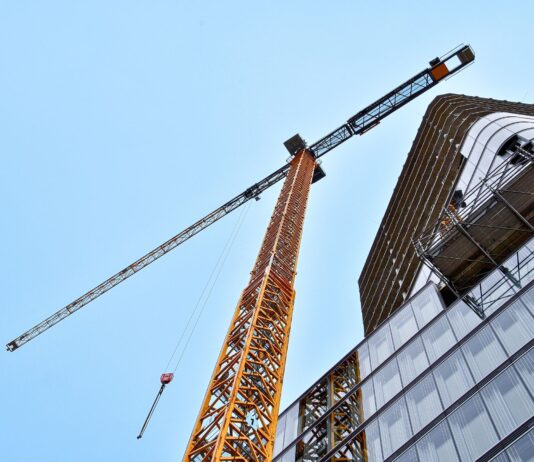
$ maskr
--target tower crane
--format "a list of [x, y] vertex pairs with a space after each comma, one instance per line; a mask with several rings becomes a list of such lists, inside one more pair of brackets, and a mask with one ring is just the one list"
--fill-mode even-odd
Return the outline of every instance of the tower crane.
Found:
[[200, 232], [281, 180], [285, 179], [249, 281], [239, 300], [220, 353], [184, 456], [184, 461], [249, 461], [260, 462], [271, 461], [295, 295], [294, 286], [299, 248], [310, 185], [326, 176], [318, 160], [323, 156], [353, 136], [366, 133], [386, 117], [448, 77], [458, 72], [474, 61], [474, 53], [469, 45], [462, 45], [440, 58], [432, 59], [428, 67], [353, 116], [344, 124], [309, 146], [298, 134], [283, 143], [291, 156], [289, 162], [133, 263], [5, 345], [8, 351], [14, 351], [23, 345]]

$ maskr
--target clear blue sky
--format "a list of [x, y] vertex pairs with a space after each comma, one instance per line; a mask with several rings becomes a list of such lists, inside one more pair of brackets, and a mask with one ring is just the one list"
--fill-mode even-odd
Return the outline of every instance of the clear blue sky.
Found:
[[[326, 179], [313, 186], [301, 250], [295, 311], [282, 402], [286, 406], [363, 337], [356, 281], [426, 106], [438, 93], [453, 92], [534, 103], [531, 17], [534, 10], [532, 1], [365, 2], [343, 1], [320, 2], [64, 1], [15, 1], [0, 3], [0, 181], [2, 257], [0, 303], [0, 340], [8, 341], [281, 165], [288, 156], [281, 143], [297, 132], [311, 143], [345, 121], [349, 116], [425, 67], [428, 61], [462, 42], [471, 43], [477, 55], [477, 63], [407, 106], [361, 138], [354, 139], [325, 158]], [[0, 459], [14, 461], [180, 461], [238, 296], [245, 286], [279, 189], [274, 187], [251, 208], [174, 381], [168, 388], [143, 441], [135, 440], [176, 341], [239, 214], [233, 214], [15, 353], [0, 352]]]

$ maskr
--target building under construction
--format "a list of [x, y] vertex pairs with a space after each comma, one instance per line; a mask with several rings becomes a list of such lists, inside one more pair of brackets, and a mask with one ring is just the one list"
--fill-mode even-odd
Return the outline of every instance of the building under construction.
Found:
[[437, 97], [427, 109], [359, 279], [362, 314], [366, 337], [279, 416], [273, 460], [280, 462], [373, 461], [518, 461], [533, 460], [534, 448], [534, 158], [534, 105], [450, 94]]
[[[279, 416], [279, 407], [295, 297], [294, 285], [305, 214], [311, 186], [325, 176], [320, 158], [356, 135], [363, 135], [406, 104], [473, 63], [475, 56], [469, 45], [461, 45], [445, 55], [432, 59], [427, 67], [348, 119], [345, 123], [309, 145], [297, 134], [284, 143], [291, 156], [286, 164], [5, 345], [12, 352], [38, 336], [278, 182], [284, 181], [249, 281], [240, 295], [183, 458], [187, 462], [224, 461], [257, 462], [279, 461], [484, 460], [526, 460], [522, 455], [534, 453], [534, 436], [530, 431], [534, 416], [534, 306], [532, 264], [534, 209], [534, 106], [450, 94], [437, 98], [427, 110], [359, 280], [362, 311], [366, 338]], [[166, 385], [172, 381], [173, 372], [164, 371], [160, 389], [137, 438], [141, 439]]]

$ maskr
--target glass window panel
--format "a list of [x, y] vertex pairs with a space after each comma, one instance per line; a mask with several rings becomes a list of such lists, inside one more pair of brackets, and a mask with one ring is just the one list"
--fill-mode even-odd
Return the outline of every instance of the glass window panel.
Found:
[[380, 430], [384, 458], [388, 457], [411, 437], [412, 433], [410, 427], [409, 419], [404, 397], [397, 400], [382, 413], [379, 418]]
[[496, 458], [491, 459], [491, 462], [510, 462], [510, 460], [504, 451], [502, 453], [495, 457]]
[[482, 391], [482, 396], [487, 406], [499, 433], [501, 438], [507, 435], [534, 414], [534, 405], [527, 391], [521, 382], [518, 375], [512, 368], [508, 368], [489, 383]]
[[401, 309], [390, 321], [391, 331], [395, 348], [398, 349], [408, 340], [414, 335], [416, 334], [418, 329], [413, 312], [409, 304]]
[[460, 301], [450, 308], [447, 315], [455, 333], [457, 338], [461, 339], [468, 333], [472, 331], [474, 327], [478, 325], [481, 321], [478, 315], [462, 301]]
[[460, 454], [460, 460], [465, 461], [475, 460], [498, 442], [498, 437], [480, 397], [476, 395], [467, 401], [449, 417], [450, 426]]
[[433, 419], [443, 410], [441, 404], [437, 389], [434, 382], [433, 375], [429, 374], [413, 387], [406, 393], [406, 401], [409, 411], [414, 434], [419, 431]]
[[292, 448], [287, 451], [288, 452], [284, 454], [281, 459], [281, 462], [294, 462], [296, 459], [296, 448], [294, 445]]
[[421, 461], [430, 462], [449, 462], [460, 461], [454, 443], [447, 421], [445, 420], [436, 426], [421, 439], [417, 444], [417, 449]]
[[530, 431], [514, 442], [506, 451], [506, 452], [509, 457], [510, 461], [515, 462], [534, 462], [534, 430], [530, 430]]
[[366, 341], [357, 349], [360, 374], [360, 380], [363, 380], [371, 371], [371, 367], [368, 346]]
[[431, 363], [441, 356], [455, 344], [456, 340], [446, 316], [443, 316], [431, 325], [422, 335], [423, 341]]
[[[489, 297], [486, 294], [484, 302], [486, 305], [484, 311], [487, 317], [498, 309], [501, 306], [511, 298], [516, 292], [515, 288], [510, 281], [506, 278], [504, 278], [499, 285], [495, 287], [495, 290], [491, 293]], [[492, 300], [490, 304], [487, 304], [488, 300]]]
[[292, 442], [296, 439], [297, 435], [299, 414], [300, 403], [297, 402], [287, 411], [286, 416], [284, 447], [288, 446]]
[[534, 315], [534, 289], [530, 289], [530, 290], [521, 296], [521, 301], [529, 308], [530, 312]]
[[409, 345], [399, 352], [397, 356], [399, 368], [404, 386], [408, 385], [414, 378], [424, 371], [425, 371], [428, 366], [428, 361], [421, 338], [417, 336]]
[[372, 380], [368, 380], [367, 382], [363, 384], [360, 390], [361, 391], [363, 408], [363, 419], [366, 419], [376, 412], [376, 404]]
[[278, 420], [276, 431], [275, 444], [274, 443], [273, 455], [277, 455], [283, 448], [284, 439], [285, 431], [286, 418], [287, 414], [283, 414]]
[[465, 354], [468, 364], [477, 382], [484, 378], [487, 374], [493, 370], [506, 359], [506, 355], [489, 325], [480, 330], [472, 339], [471, 337], [461, 349]]
[[366, 444], [367, 457], [369, 462], [379, 462], [383, 461], [380, 438], [378, 424], [376, 420], [369, 425], [368, 425], [363, 432], [365, 437], [364, 440]]
[[329, 437], [328, 430], [328, 420], [319, 423], [311, 429], [308, 430], [304, 433], [296, 446], [296, 460], [301, 461], [305, 461], [319, 459], [327, 453]]
[[393, 352], [393, 346], [390, 332], [388, 324], [386, 324], [379, 329], [369, 338], [368, 343], [369, 350], [371, 358], [371, 363], [373, 370], [383, 362], [390, 357]]
[[[417, 462], [420, 460], [419, 459], [416, 452], [415, 446], [412, 446], [400, 456], [394, 459], [394, 462]], [[426, 461], [426, 458], [421, 460]]]
[[434, 374], [441, 398], [445, 407], [449, 406], [472, 387], [475, 384], [473, 380], [461, 351], [458, 350], [448, 357], [434, 369]]
[[361, 416], [362, 411], [361, 404], [362, 403], [360, 390], [355, 391], [357, 392], [352, 393], [346, 397], [344, 402], [337, 408], [339, 410], [334, 413], [344, 420], [343, 424], [347, 431], [351, 431], [361, 424], [363, 420]]
[[[524, 246], [518, 251], [516, 255], [512, 256], [509, 261], [510, 263], [506, 262], [505, 264], [513, 271], [515, 276], [519, 279], [523, 287], [526, 287], [533, 278], [534, 268], [534, 261], [532, 251], [529, 247], [532, 247], [532, 240], [528, 245]], [[519, 262], [519, 273], [517, 268], [518, 262]]]
[[[351, 461], [358, 462], [363, 461], [363, 456], [360, 442], [354, 437], [352, 440], [345, 444], [344, 443], [329, 460], [332, 461]], [[308, 460], [318, 460], [313, 458]], [[336, 440], [336, 443], [340, 442]]]
[[518, 360], [514, 364], [515, 368], [522, 378], [527, 387], [534, 396], [534, 347], [526, 353]]
[[416, 317], [419, 328], [421, 328], [429, 322], [442, 310], [442, 306], [434, 287], [433, 286], [429, 286], [425, 289], [413, 299], [410, 302]]
[[359, 383], [357, 376], [357, 364], [356, 355], [351, 354], [330, 372], [330, 379], [335, 385], [335, 395], [333, 398], [333, 402], [337, 402], [341, 399]]
[[328, 382], [328, 378], [323, 378], [312, 387], [299, 401], [300, 426], [302, 431], [308, 428], [320, 417], [327, 412], [329, 404]]
[[490, 323], [494, 328], [497, 335], [504, 345], [509, 355], [513, 354], [534, 337], [534, 319], [530, 314], [525, 305], [518, 301], [508, 307]]
[[489, 315], [497, 310], [497, 308], [503, 305], [515, 292], [511, 283], [501, 272], [496, 270], [484, 279], [478, 288], [473, 290], [473, 294], [476, 298], [478, 295], [483, 294], [484, 308], [485, 315]]
[[386, 364], [376, 373], [373, 378], [377, 409], [381, 408], [383, 405], [401, 390], [401, 380], [397, 365], [396, 359], [394, 358]]
[[[522, 261], [520, 265], [521, 266], [520, 273], [520, 277], [521, 277], [520, 281], [523, 287], [526, 287], [534, 278], [534, 259], [532, 255], [527, 259]], [[534, 309], [531, 309], [532, 314], [534, 315]]]

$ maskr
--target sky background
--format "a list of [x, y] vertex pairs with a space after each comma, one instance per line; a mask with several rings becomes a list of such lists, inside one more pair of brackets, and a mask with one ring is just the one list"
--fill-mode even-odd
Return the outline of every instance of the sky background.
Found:
[[[463, 42], [474, 46], [476, 63], [397, 112], [363, 137], [354, 138], [323, 159], [327, 177], [312, 188], [302, 243], [296, 287], [297, 295], [281, 407], [285, 408], [363, 337], [356, 282], [427, 105], [436, 95], [451, 92], [534, 103], [531, 17], [533, 1], [368, 2], [340, 1], [199, 2], [187, 1], [0, 1], [0, 181], [2, 257], [0, 303], [0, 339], [4, 344], [282, 165], [288, 156], [282, 143], [298, 131], [310, 144], [338, 126], [353, 114], [427, 66], [428, 61]], [[13, 354], [0, 351], [0, 459], [14, 461], [180, 461], [234, 309], [251, 270], [280, 187], [264, 192], [261, 201], [252, 203], [173, 382], [168, 387], [143, 440], [135, 438], [159, 386], [159, 377], [240, 214], [235, 212]]]

